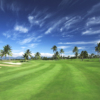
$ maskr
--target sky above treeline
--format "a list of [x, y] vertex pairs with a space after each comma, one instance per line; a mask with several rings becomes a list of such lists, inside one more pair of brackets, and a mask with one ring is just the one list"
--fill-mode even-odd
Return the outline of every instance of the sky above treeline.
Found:
[[50, 57], [53, 55], [53, 51], [51, 50], [52, 46], [56, 45], [59, 51], [60, 49], [64, 49], [65, 53], [64, 55], [66, 56], [70, 55], [74, 55], [72, 51], [76, 45], [79, 49], [79, 53], [82, 51], [86, 50], [89, 54], [93, 53], [96, 54], [95, 50], [95, 46], [100, 42], [100, 0], [0, 0], [0, 49], [3, 49], [3, 45], [4, 46], [8, 44], [12, 47], [13, 57], [22, 56], [23, 53], [29, 48], [33, 55], [35, 54], [33, 53], [40, 52], [41, 56], [45, 56]]

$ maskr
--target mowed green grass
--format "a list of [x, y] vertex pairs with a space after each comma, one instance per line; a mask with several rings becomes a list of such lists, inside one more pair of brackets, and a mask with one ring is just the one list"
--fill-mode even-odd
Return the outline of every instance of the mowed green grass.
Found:
[[61, 60], [47, 61], [37, 60], [31, 61], [24, 63], [19, 67], [12, 67], [0, 66], [0, 100], [100, 100], [100, 64], [99, 59], [92, 59], [88, 60], [88, 59], [83, 61], [79, 60]]

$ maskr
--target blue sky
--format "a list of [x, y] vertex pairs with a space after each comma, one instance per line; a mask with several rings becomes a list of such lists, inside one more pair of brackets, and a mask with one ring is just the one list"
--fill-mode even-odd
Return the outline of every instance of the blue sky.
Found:
[[9, 44], [12, 48], [13, 53], [13, 57], [21, 56], [27, 49], [30, 49], [33, 54], [37, 52], [40, 52], [42, 56], [52, 56], [53, 52], [51, 49], [54, 44], [58, 47], [58, 51], [62, 48], [65, 52], [65, 56], [71, 55], [75, 55], [71, 52], [76, 45], [79, 49], [79, 53], [83, 50], [87, 50], [89, 54], [94, 53], [96, 54], [95, 49], [95, 47], [100, 40], [100, 0], [0, 0], [0, 49], [3, 49], [3, 46]]

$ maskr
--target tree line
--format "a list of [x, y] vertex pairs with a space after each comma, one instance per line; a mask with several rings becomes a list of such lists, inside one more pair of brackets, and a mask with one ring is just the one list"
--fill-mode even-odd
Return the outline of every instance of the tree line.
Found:
[[[75, 52], [75, 57], [69, 57], [71, 56], [65, 57], [63, 56], [64, 52], [63, 48], [62, 50], [61, 48], [60, 51], [57, 50], [57, 46], [55, 45], [50, 49], [52, 49], [54, 54], [53, 55], [51, 58], [43, 57], [40, 56], [42, 55], [38, 52], [36, 52], [34, 57], [33, 57], [31, 52], [28, 48], [26, 51], [23, 56], [23, 57], [25, 61], [29, 59], [29, 58], [34, 59], [41, 59], [46, 60], [61, 59], [73, 59], [77, 58], [78, 59], [79, 58], [83, 60], [85, 58], [91, 58], [89, 59], [94, 58], [100, 58], [100, 54], [99, 56], [100, 52], [100, 44], [99, 42], [95, 48], [95, 51], [99, 54], [97, 55], [93, 54], [93, 52], [90, 56], [87, 51], [81, 51], [80, 55], [79, 52], [79, 50], [77, 46], [74, 47], [73, 52], [74, 54]], [[10, 60], [10, 56], [14, 55], [12, 54], [12, 50], [10, 46], [8, 44], [2, 48], [4, 49], [2, 50], [0, 50], [0, 53], [1, 59], [4, 55], [6, 60], [7, 54], [9, 56], [9, 60]]]

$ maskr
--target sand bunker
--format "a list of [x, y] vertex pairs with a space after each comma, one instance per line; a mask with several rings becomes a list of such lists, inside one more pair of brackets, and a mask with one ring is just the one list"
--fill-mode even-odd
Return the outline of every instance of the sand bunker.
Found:
[[[12, 65], [0, 64], [0, 66], [12, 66], [14, 67], [14, 65]], [[0, 67], [0, 68], [1, 68], [2, 67]]]
[[16, 63], [8, 62], [4, 62], [4, 63], [16, 65], [21, 65], [21, 63]]
[[[16, 65], [21, 65], [21, 63], [15, 63], [9, 62], [5, 62], [3, 62], [7, 64], [1, 64], [0, 65], [0, 66], [4, 66], [15, 67], [20, 67]], [[12, 64], [10, 65], [6, 65], [8, 64]]]

